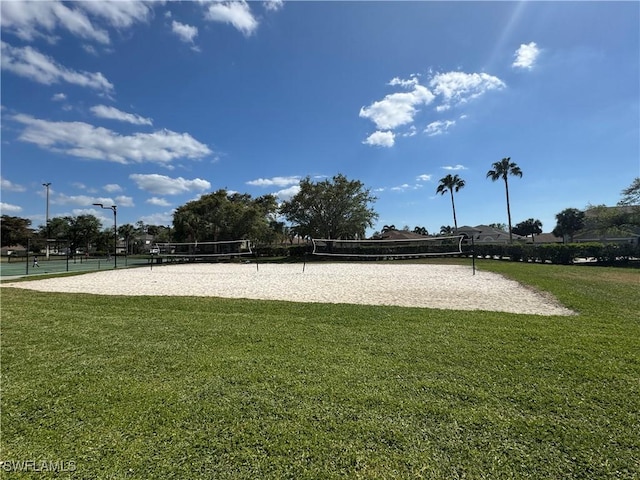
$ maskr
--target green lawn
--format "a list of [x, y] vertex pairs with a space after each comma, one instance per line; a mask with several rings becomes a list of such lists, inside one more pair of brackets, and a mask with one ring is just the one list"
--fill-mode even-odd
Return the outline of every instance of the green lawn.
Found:
[[[58, 478], [235, 479], [429, 478], [434, 479], [587, 479], [640, 478], [640, 269], [537, 265], [480, 261], [479, 268], [497, 271], [552, 294], [580, 315], [569, 317], [546, 317], [498, 313], [177, 297], [115, 297], [45, 293], [3, 287], [1, 291], [2, 335], [1, 457], [2, 461], [73, 462]], [[3, 478], [35, 478], [33, 473], [7, 473], [7, 462], [0, 469]], [[37, 478], [55, 478], [54, 474], [40, 473]]]

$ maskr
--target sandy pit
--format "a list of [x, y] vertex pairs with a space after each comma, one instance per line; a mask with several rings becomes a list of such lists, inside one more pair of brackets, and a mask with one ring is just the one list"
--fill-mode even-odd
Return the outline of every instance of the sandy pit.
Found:
[[255, 263], [235, 264], [215, 263], [211, 264], [184, 264], [104, 271], [75, 276], [41, 279], [26, 282], [4, 283], [3, 286], [52, 292], [83, 293], [108, 295], [161, 296], [192, 296], [280, 300], [302, 302], [364, 304], [463, 310], [479, 310], [541, 315], [571, 315], [575, 313], [561, 305], [549, 295], [541, 293], [494, 273], [478, 271], [473, 276], [471, 267], [463, 266], [411, 264], [313, 263], [305, 265], [299, 264], [261, 264], [257, 267]]

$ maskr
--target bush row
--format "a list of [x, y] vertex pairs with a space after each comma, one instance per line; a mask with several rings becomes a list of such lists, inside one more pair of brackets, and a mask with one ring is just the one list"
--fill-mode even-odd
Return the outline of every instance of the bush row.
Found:
[[537, 262], [559, 264], [571, 264], [576, 259], [581, 258], [596, 259], [599, 263], [608, 264], [628, 261], [632, 258], [640, 258], [640, 246], [628, 243], [620, 244], [606, 244], [595, 242], [587, 243], [551, 244], [475, 244], [475, 255], [484, 258], [493, 258], [508, 259], [512, 261]]
[[[578, 258], [594, 259], [603, 264], [625, 263], [632, 258], [640, 258], [640, 246], [628, 243], [622, 244], [606, 244], [595, 242], [587, 243], [553, 244], [475, 244], [475, 256], [485, 258], [497, 258], [515, 261], [549, 263], [558, 264], [571, 264]], [[255, 249], [256, 255], [262, 257], [303, 257], [312, 251], [312, 245], [281, 245], [277, 246], [260, 246]], [[469, 245], [465, 250], [470, 249]]]
[[262, 245], [260, 246], [254, 247], [255, 254], [260, 257], [302, 257], [307, 254], [311, 253], [313, 249], [311, 245]]

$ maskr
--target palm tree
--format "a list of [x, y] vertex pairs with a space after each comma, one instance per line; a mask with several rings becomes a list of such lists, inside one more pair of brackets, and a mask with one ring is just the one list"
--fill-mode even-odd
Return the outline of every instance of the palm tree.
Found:
[[457, 231], [457, 222], [454, 199], [454, 190], [456, 193], [465, 186], [465, 181], [460, 178], [457, 174], [453, 176], [449, 173], [448, 175], [440, 179], [440, 183], [437, 188], [436, 193], [443, 195], [447, 192], [450, 192], [453, 212], [454, 226], [455, 231]]
[[126, 255], [130, 254], [130, 239], [134, 236], [135, 232], [135, 227], [130, 224], [125, 224], [118, 227], [118, 234], [125, 239], [126, 249]]
[[508, 175], [522, 177], [522, 172], [515, 162], [511, 162], [510, 157], [506, 157], [500, 161], [492, 164], [493, 169], [488, 171], [486, 177], [494, 181], [495, 181], [501, 178], [505, 181], [506, 196], [508, 219], [509, 235], [510, 243], [512, 243], [512, 227], [509, 197], [508, 182]]

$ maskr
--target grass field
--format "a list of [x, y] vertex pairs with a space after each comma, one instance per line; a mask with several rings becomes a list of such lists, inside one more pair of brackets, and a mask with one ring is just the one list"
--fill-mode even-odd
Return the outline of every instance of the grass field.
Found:
[[[58, 478], [111, 479], [244, 479], [422, 478], [437, 479], [640, 479], [640, 269], [540, 265], [479, 261], [479, 268], [495, 271], [555, 295], [565, 305], [580, 314], [572, 317], [546, 317], [497, 313], [179, 297], [117, 297], [44, 293], [3, 287], [1, 291], [2, 334], [1, 477], [33, 478], [34, 473], [7, 473], [21, 461], [68, 466]], [[44, 472], [36, 478], [54, 478]]]

